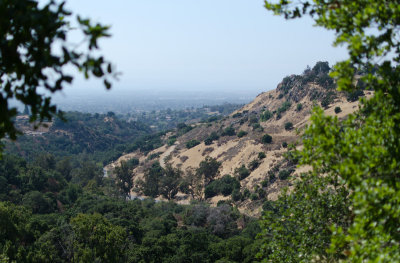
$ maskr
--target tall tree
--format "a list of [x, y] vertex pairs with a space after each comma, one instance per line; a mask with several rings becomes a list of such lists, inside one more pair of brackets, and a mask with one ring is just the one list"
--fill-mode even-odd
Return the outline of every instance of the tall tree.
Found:
[[[400, 12], [398, 1], [375, 0], [345, 1], [317, 1], [291, 2], [282, 0], [277, 3], [266, 2], [266, 8], [288, 19], [298, 18], [309, 14], [319, 26], [336, 31], [335, 45], [346, 45], [350, 58], [335, 65], [331, 76], [335, 78], [339, 90], [350, 92], [357, 90], [356, 81], [359, 77], [366, 88], [374, 91], [372, 98], [360, 100], [360, 111], [349, 115], [347, 119], [340, 123], [336, 117], [325, 116], [321, 109], [315, 109], [309, 126], [305, 132], [303, 142], [304, 148], [301, 152], [300, 164], [310, 164], [313, 169], [311, 175], [317, 177], [322, 175], [340, 181], [348, 187], [352, 217], [349, 227], [337, 226], [332, 228], [333, 232], [330, 245], [332, 253], [342, 251], [346, 261], [351, 262], [400, 262], [400, 235], [398, 230], [400, 226], [400, 68], [397, 64], [400, 60]], [[355, 76], [360, 71], [365, 73], [361, 76]], [[315, 238], [311, 234], [303, 238]], [[330, 227], [327, 221], [326, 228]]]
[[132, 178], [133, 174], [131, 168], [126, 161], [121, 161], [120, 165], [116, 167], [115, 168], [115, 172], [117, 183], [117, 185], [121, 193], [124, 197], [129, 199], [130, 197], [130, 192], [133, 186], [133, 182]]
[[74, 233], [73, 250], [75, 259], [80, 262], [123, 262], [124, 254], [126, 239], [126, 232], [122, 227], [113, 225], [105, 218], [101, 214], [94, 213], [93, 215], [85, 214], [79, 214], [70, 221]]
[[159, 191], [163, 196], [169, 200], [173, 199], [178, 192], [181, 181], [182, 175], [182, 171], [178, 168], [173, 168], [169, 163], [164, 170], [164, 174], [160, 180]]
[[203, 176], [204, 178], [205, 185], [209, 184], [218, 174], [219, 172], [219, 168], [222, 164], [219, 162], [214, 158], [208, 156], [201, 162], [200, 162], [199, 166], [196, 171], [197, 176]]

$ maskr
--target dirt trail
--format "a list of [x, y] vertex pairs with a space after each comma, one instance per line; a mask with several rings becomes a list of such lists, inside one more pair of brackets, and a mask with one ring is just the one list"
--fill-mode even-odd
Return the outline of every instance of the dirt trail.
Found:
[[177, 145], [177, 143], [175, 143], [175, 144], [168, 148], [165, 152], [160, 155], [159, 160], [160, 166], [165, 169], [166, 164], [165, 163], [165, 158], [169, 156], [175, 149]]

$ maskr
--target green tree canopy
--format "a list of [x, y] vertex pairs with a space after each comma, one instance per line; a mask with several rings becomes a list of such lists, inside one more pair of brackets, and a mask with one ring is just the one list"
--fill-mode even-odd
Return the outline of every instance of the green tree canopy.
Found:
[[[335, 45], [345, 45], [348, 50], [349, 58], [335, 65], [331, 76], [335, 78], [339, 89], [351, 92], [355, 91], [358, 77], [363, 83], [363, 87], [374, 91], [371, 99], [361, 99], [360, 111], [350, 114], [344, 122], [339, 122], [337, 117], [325, 116], [321, 109], [315, 109], [310, 124], [306, 130], [303, 139], [304, 148], [300, 153], [300, 163], [311, 165], [313, 169], [311, 175], [315, 177], [323, 176], [346, 186], [349, 191], [351, 217], [348, 227], [339, 225], [334, 226], [334, 221], [324, 223], [326, 229], [332, 229], [331, 242], [325, 248], [331, 247], [330, 252], [344, 258], [348, 262], [400, 262], [400, 236], [398, 231], [400, 224], [400, 73], [398, 63], [400, 59], [400, 9], [397, 1], [370, 0], [352, 1], [317, 1], [291, 2], [282, 0], [277, 3], [266, 2], [266, 8], [288, 19], [298, 18], [309, 14], [319, 26], [336, 32]], [[302, 239], [310, 239], [318, 240], [319, 236], [304, 232]], [[312, 248], [304, 251], [296, 250], [297, 255], [313, 254]], [[290, 194], [296, 195], [305, 195], [304, 191], [299, 188]], [[274, 254], [264, 251], [263, 257], [271, 259]], [[307, 208], [301, 214], [308, 216], [311, 210]], [[322, 191], [314, 197], [323, 200]], [[269, 242], [267, 238], [269, 231], [264, 231], [265, 242]], [[286, 249], [277, 243], [276, 249]], [[356, 76], [359, 71], [365, 72], [362, 76]], [[310, 219], [308, 223], [310, 228], [314, 223]], [[330, 198], [339, 198], [336, 194]], [[295, 236], [296, 232], [288, 233]]]

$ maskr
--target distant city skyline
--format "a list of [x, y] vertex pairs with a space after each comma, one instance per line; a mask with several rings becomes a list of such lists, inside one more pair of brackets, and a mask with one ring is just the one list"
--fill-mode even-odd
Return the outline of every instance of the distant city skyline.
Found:
[[[74, 13], [111, 26], [112, 37], [101, 41], [102, 53], [117, 66], [117, 70], [122, 72], [119, 81], [114, 83], [112, 93], [117, 94], [125, 90], [161, 90], [182, 90], [191, 89], [228, 91], [233, 90], [255, 93], [272, 89], [287, 75], [301, 73], [307, 65], [312, 66], [318, 61], [328, 61], [332, 64], [346, 57], [346, 50], [332, 47], [334, 34], [324, 29], [313, 27], [310, 19], [286, 21], [280, 17], [276, 17], [264, 8], [262, 0], [205, 0], [201, 1], [187, 0], [136, 0], [128, 1], [116, 0], [112, 2], [101, 0], [68, 0], [66, 6]], [[79, 76], [72, 86], [64, 90], [64, 94], [80, 93], [86, 88], [101, 94], [109, 95], [96, 80], [85, 81]], [[73, 35], [72, 40], [77, 41]]]

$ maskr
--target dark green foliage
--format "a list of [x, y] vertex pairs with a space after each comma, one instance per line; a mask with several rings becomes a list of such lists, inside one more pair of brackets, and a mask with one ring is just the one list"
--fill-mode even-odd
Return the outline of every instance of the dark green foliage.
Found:
[[193, 129], [193, 127], [189, 125], [187, 125], [184, 123], [179, 123], [177, 126], [177, 137], [181, 136], [186, 133]]
[[127, 122], [117, 117], [104, 121], [108, 116], [100, 114], [93, 114], [74, 112], [68, 112], [63, 114], [67, 121], [66, 123], [56, 117], [49, 132], [37, 137], [33, 137], [28, 135], [20, 136], [18, 140], [19, 147], [14, 143], [7, 143], [5, 149], [6, 153], [19, 154], [31, 161], [37, 158], [43, 153], [51, 153], [55, 158], [73, 155], [81, 155], [82, 160], [85, 154], [90, 154], [96, 162], [101, 162], [105, 165], [115, 160], [125, 152], [131, 152], [139, 149], [144, 152], [148, 152], [162, 145], [161, 137], [162, 133], [157, 133], [153, 134], [148, 126], [135, 122]]
[[123, 257], [125, 248], [124, 244], [126, 241], [126, 232], [124, 228], [120, 226], [115, 226], [100, 214], [95, 213], [94, 215], [80, 214], [73, 218], [72, 218], [70, 223], [74, 234], [73, 251], [74, 249], [76, 254], [75, 256], [84, 262], [89, 262], [90, 261], [94, 262], [106, 259], [110, 262], [119, 262], [123, 260]]
[[238, 137], [241, 138], [248, 134], [246, 131], [240, 130], [237, 134]]
[[210, 123], [215, 122], [221, 119], [221, 116], [212, 116], [202, 121], [203, 122], [205, 122]]
[[266, 156], [265, 152], [259, 152], [258, 155], [258, 157], [260, 160], [266, 158]]
[[252, 125], [252, 126], [253, 131], [263, 132], [264, 130], [264, 128], [259, 124], [261, 123], [256, 123]]
[[155, 162], [148, 170], [146, 170], [144, 177], [144, 181], [141, 187], [144, 194], [147, 196], [155, 197], [159, 195], [159, 182], [162, 177], [163, 177], [164, 173], [163, 169], [160, 165], [159, 162]]
[[270, 183], [271, 183], [275, 182], [276, 178], [276, 172], [272, 171], [269, 171], [268, 174], [269, 179], [268, 177], [268, 179]]
[[[356, 101], [363, 93], [355, 84], [359, 77], [364, 83], [360, 86], [375, 90], [370, 99], [360, 99], [360, 109], [339, 122], [338, 118], [324, 115], [322, 109], [315, 108], [311, 119], [311, 123], [306, 130], [303, 141], [304, 148], [301, 152], [300, 163], [312, 166], [311, 179], [307, 181], [305, 186], [293, 190], [290, 195], [284, 198], [284, 209], [279, 217], [267, 221], [264, 226], [266, 237], [262, 256], [264, 261], [281, 262], [310, 262], [314, 261], [335, 262], [398, 262], [400, 258], [400, 237], [398, 232], [400, 219], [398, 211], [400, 187], [398, 179], [399, 170], [399, 110], [400, 106], [398, 89], [400, 81], [399, 54], [399, 24], [400, 12], [394, 11], [397, 3], [393, 1], [356, 1], [335, 3], [322, 1], [307, 1], [295, 4], [283, 0], [273, 4], [266, 2], [267, 8], [288, 18], [296, 18], [310, 14], [316, 25], [335, 31], [335, 45], [345, 45], [348, 50], [348, 58], [336, 64], [331, 74], [336, 80], [339, 89], [349, 93], [349, 101]], [[364, 72], [363, 76], [354, 76], [360, 71]], [[328, 181], [322, 184], [318, 179]]]
[[239, 118], [243, 116], [242, 113], [238, 112], [234, 114], [231, 116], [234, 118]]
[[229, 175], [225, 175], [220, 179], [218, 179], [214, 181], [207, 185], [204, 192], [206, 198], [210, 198], [220, 194], [227, 196], [231, 194], [235, 189], [240, 189], [240, 184], [238, 180], [233, 177]]
[[176, 136], [170, 136], [172, 137], [168, 138], [167, 145], [170, 146], [174, 145], [177, 140]]
[[296, 107], [296, 111], [300, 112], [303, 108], [303, 105], [300, 103], [298, 103]]
[[318, 75], [321, 74], [325, 74], [329, 73], [330, 69], [329, 63], [327, 62], [322, 62], [320, 61], [316, 63], [312, 69], [313, 72]]
[[258, 119], [256, 115], [255, 117], [254, 115], [249, 118], [249, 122], [250, 126], [252, 124], [258, 123]]
[[240, 191], [240, 189], [234, 189], [232, 192], [231, 197], [232, 195], [232, 200], [234, 201], [238, 201], [242, 199], [242, 195]]
[[243, 194], [242, 195], [244, 199], [249, 198], [251, 193], [249, 189], [245, 188], [243, 191]]
[[250, 200], [254, 201], [258, 200], [258, 195], [256, 193], [252, 193], [250, 196]]
[[211, 145], [213, 142], [214, 141], [210, 138], [206, 138], [204, 141], [205, 145]]
[[162, 177], [160, 178], [159, 183], [159, 193], [165, 198], [169, 200], [173, 199], [178, 192], [179, 188], [181, 182], [182, 172], [181, 170], [177, 168], [173, 168], [171, 165], [167, 165], [165, 169], [164, 168], [164, 173]]
[[346, 97], [349, 102], [354, 102], [358, 100], [360, 96], [361, 97], [364, 96], [364, 93], [362, 89], [355, 89], [355, 90], [348, 92]]
[[194, 147], [200, 144], [201, 143], [197, 140], [193, 139], [194, 140], [191, 140], [187, 142], [186, 143], [186, 147], [189, 149]]
[[279, 172], [278, 176], [280, 180], [284, 180], [288, 179], [292, 172], [293, 174], [294, 170], [282, 170], [280, 171]]
[[321, 102], [321, 106], [325, 108], [329, 108], [327, 107], [332, 103], [333, 103], [335, 96], [336, 96], [334, 92], [333, 91], [329, 91], [331, 92], [326, 93], [322, 99]]
[[148, 160], [152, 160], [158, 158], [161, 154], [161, 152], [156, 152], [158, 153], [153, 153], [148, 156], [147, 159]]
[[263, 180], [261, 183], [262, 187], [268, 187], [269, 185], [269, 180]]
[[284, 125], [285, 130], [292, 130], [293, 128], [293, 123], [289, 122], [286, 122]]
[[246, 178], [250, 175], [250, 171], [246, 168], [244, 164], [238, 168], [235, 169], [235, 174], [236, 174], [238, 179], [241, 180], [245, 179]]
[[139, 165], [139, 159], [135, 158], [132, 158], [128, 160], [127, 163], [127, 164], [131, 169]]
[[273, 113], [267, 110], [263, 112], [262, 112], [260, 116], [260, 121], [266, 121], [272, 118], [273, 117]]
[[55, 211], [56, 205], [56, 201], [47, 195], [44, 194], [38, 191], [32, 191], [27, 193], [23, 196], [22, 203], [27, 209], [31, 209], [33, 213], [37, 213], [41, 214], [48, 213]]
[[291, 106], [291, 102], [287, 101], [285, 101], [277, 110], [277, 114], [279, 114], [279, 115], [287, 111]]
[[219, 139], [219, 135], [215, 132], [213, 132], [205, 139], [204, 143], [205, 141], [205, 145], [211, 145], [213, 141], [217, 140]]
[[336, 114], [340, 113], [342, 111], [340, 107], [338, 105], [337, 108], [336, 106], [334, 110]]
[[[132, 179], [133, 175], [132, 170], [133, 167], [127, 162], [125, 161], [121, 161], [120, 166], [116, 166], [114, 170], [115, 175], [117, 183], [117, 185], [121, 193], [125, 198], [129, 198], [130, 196], [130, 192], [133, 186], [133, 182]], [[130, 160], [134, 160], [136, 159], [132, 159]]]
[[221, 163], [219, 162], [214, 158], [208, 156], [201, 162], [200, 163], [199, 168], [196, 169], [196, 174], [199, 176], [203, 176], [204, 180], [207, 184], [209, 183], [218, 175], [219, 171], [218, 172], [220, 165], [221, 167]]
[[236, 134], [235, 129], [231, 126], [226, 128], [225, 128], [221, 134], [221, 136], [232, 136]]
[[257, 159], [252, 160], [248, 165], [248, 169], [251, 171], [253, 171], [260, 165], [260, 161]]
[[[270, 260], [274, 262], [312, 262], [313, 256], [317, 255], [327, 261], [335, 262], [340, 255], [340, 251], [336, 251], [335, 256], [332, 256], [327, 253], [330, 243], [331, 231], [331, 224], [334, 223], [340, 226], [347, 226], [349, 217], [348, 202], [348, 193], [343, 185], [337, 185], [337, 183], [335, 188], [327, 187], [330, 183], [327, 179], [307, 176], [300, 182], [296, 184], [295, 189], [292, 193], [284, 192], [282, 196], [275, 202], [266, 201], [263, 206], [264, 210], [264, 214], [262, 223], [263, 231], [262, 237], [263, 243], [259, 257]], [[298, 251], [304, 251], [300, 255]]]
[[272, 136], [268, 135], [270, 134], [265, 134], [264, 136], [263, 134], [262, 140], [261, 138], [262, 143], [267, 144], [272, 143]]
[[[110, 27], [92, 23], [87, 19], [82, 19], [78, 16], [77, 22], [79, 26], [76, 29], [84, 40], [79, 50], [75, 48], [73, 44], [67, 41], [66, 35], [71, 28], [70, 23], [71, 13], [64, 8], [64, 4], [53, 1], [42, 5], [35, 1], [21, 0], [8, 0], [0, 3], [2, 25], [0, 29], [0, 35], [3, 36], [0, 44], [1, 56], [1, 68], [0, 77], [2, 81], [0, 97], [2, 108], [0, 112], [0, 140], [6, 136], [15, 140], [18, 132], [14, 124], [14, 119], [17, 114], [17, 109], [9, 104], [11, 100], [16, 100], [28, 106], [30, 113], [30, 121], [50, 119], [56, 114], [61, 115], [56, 106], [52, 104], [51, 96], [37, 90], [40, 86], [49, 94], [62, 90], [65, 85], [72, 82], [73, 76], [69, 74], [71, 68], [77, 69], [87, 78], [91, 76], [101, 79], [108, 90], [111, 86], [110, 81], [114, 68], [101, 56], [95, 54], [98, 48], [98, 40], [109, 36], [108, 31]], [[53, 52], [55, 42], [61, 48], [59, 52]]]
[[287, 148], [288, 146], [287, 142], [283, 142], [282, 145], [283, 148]]

